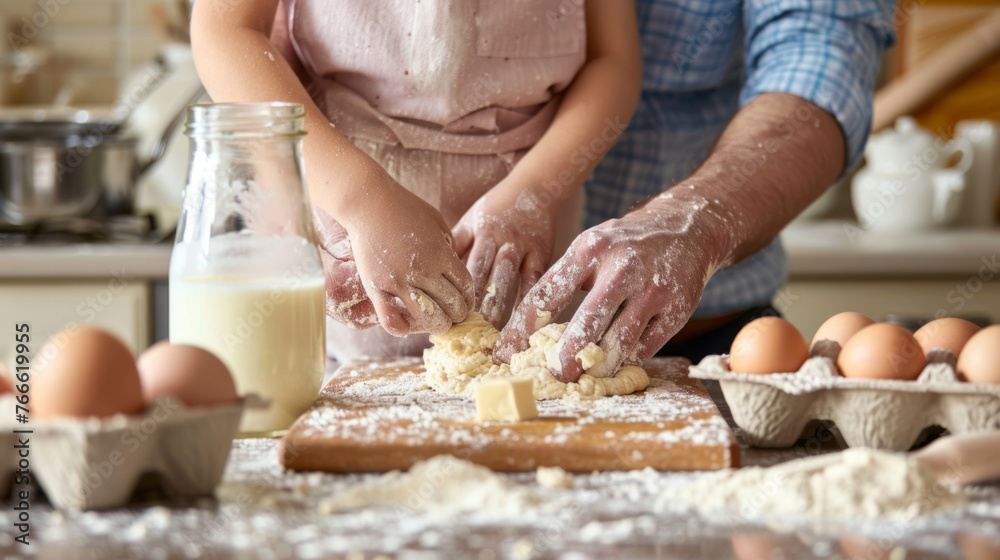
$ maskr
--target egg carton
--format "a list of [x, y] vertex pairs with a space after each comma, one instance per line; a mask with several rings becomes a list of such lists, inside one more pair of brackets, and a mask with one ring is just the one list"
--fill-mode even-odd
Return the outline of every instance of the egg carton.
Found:
[[897, 451], [910, 450], [927, 428], [939, 426], [954, 434], [1000, 430], [1000, 385], [974, 384], [959, 381], [952, 363], [929, 363], [916, 381], [848, 378], [841, 377], [833, 360], [824, 356], [813, 356], [795, 373], [753, 374], [729, 371], [728, 355], [710, 355], [689, 369], [691, 378], [718, 380], [736, 425], [741, 428], [748, 443], [756, 447], [775, 448], [792, 446], [802, 434], [807, 424], [812, 420], [832, 421], [848, 447], [860, 446]]
[[[5, 395], [0, 402], [4, 425], [0, 425], [0, 481], [4, 490], [12, 488], [20, 460], [18, 442], [27, 437], [29, 441], [30, 478], [41, 487], [52, 504], [61, 509], [78, 511], [119, 507], [128, 504], [142, 478], [151, 474], [158, 475], [159, 490], [165, 497], [188, 496], [211, 496], [220, 481], [245, 405], [256, 403], [256, 396], [245, 397], [233, 404], [210, 407], [187, 407], [169, 396], [152, 402], [145, 414], [131, 416], [119, 415], [108, 418], [63, 418], [19, 424], [15, 423], [13, 395]], [[32, 434], [15, 433], [14, 430], [32, 430]]]

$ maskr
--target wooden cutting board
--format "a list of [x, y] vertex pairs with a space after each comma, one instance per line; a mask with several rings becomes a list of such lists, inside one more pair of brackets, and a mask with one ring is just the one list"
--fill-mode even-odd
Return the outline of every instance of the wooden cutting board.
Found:
[[384, 472], [396, 469], [406, 470], [417, 461], [448, 453], [501, 472], [528, 472], [540, 466], [558, 466], [573, 472], [643, 469], [649, 467], [659, 470], [711, 470], [739, 466], [740, 451], [734, 435], [699, 381], [687, 377], [688, 361], [681, 359], [655, 359], [646, 366], [652, 382], [644, 393], [589, 401], [538, 401], [539, 419], [517, 423], [479, 423], [475, 418], [475, 406], [472, 398], [441, 394], [425, 386], [422, 359], [350, 363], [337, 371], [312, 408], [299, 418], [280, 443], [281, 464], [290, 469], [335, 472]]

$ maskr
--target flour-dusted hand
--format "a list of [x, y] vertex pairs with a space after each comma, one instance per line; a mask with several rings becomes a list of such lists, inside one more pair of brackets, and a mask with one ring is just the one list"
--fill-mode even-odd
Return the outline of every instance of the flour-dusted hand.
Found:
[[555, 235], [555, 218], [561, 205], [552, 198], [536, 195], [530, 190], [520, 190], [508, 184], [509, 178], [477, 201], [465, 214], [453, 230], [455, 249], [466, 261], [474, 282], [476, 299], [483, 316], [497, 328], [501, 327], [508, 317], [512, 308], [538, 281], [552, 257]]
[[605, 353], [604, 371], [595, 372], [595, 376], [611, 376], [623, 364], [639, 364], [645, 362], [687, 322], [699, 303], [705, 284], [720, 262], [718, 246], [723, 245], [711, 224], [718, 221], [706, 202], [693, 197], [680, 202], [667, 193], [621, 219], [611, 220], [586, 231], [577, 238], [563, 257], [546, 273], [515, 310], [494, 351], [494, 360], [508, 361], [513, 354], [527, 348], [529, 336], [564, 309], [578, 289], [590, 291], [570, 322], [560, 343], [559, 356], [562, 369], [554, 374], [563, 382], [575, 381], [583, 373], [577, 354], [591, 342], [598, 344]]
[[313, 210], [326, 282], [326, 314], [347, 326], [356, 329], [365, 329], [378, 325], [378, 318], [374, 306], [368, 297], [354, 261], [354, 257], [347, 231], [326, 212], [315, 206]]
[[418, 332], [444, 333], [455, 323], [463, 321], [475, 302], [471, 276], [452, 246], [451, 233], [439, 212], [421, 199], [393, 182], [390, 188], [373, 188], [350, 224], [345, 224], [353, 253], [355, 266], [380, 323], [390, 333], [398, 337]]

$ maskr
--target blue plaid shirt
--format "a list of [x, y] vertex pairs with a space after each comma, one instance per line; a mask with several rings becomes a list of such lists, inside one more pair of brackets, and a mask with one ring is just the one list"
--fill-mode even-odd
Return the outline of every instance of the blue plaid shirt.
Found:
[[[893, 42], [893, 0], [636, 0], [644, 60], [643, 92], [637, 111], [627, 129], [587, 182], [587, 228], [625, 214], [629, 209], [684, 179], [705, 159], [718, 136], [740, 107], [762, 92], [784, 92], [806, 99], [834, 115], [847, 138], [848, 170], [858, 162], [871, 127], [873, 89], [881, 55]], [[759, 253], [711, 277], [695, 316], [720, 315], [769, 302], [787, 279], [787, 260], [778, 238]]]

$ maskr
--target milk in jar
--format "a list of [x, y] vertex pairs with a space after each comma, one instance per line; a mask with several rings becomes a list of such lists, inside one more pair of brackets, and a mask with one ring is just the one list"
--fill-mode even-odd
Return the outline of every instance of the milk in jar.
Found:
[[268, 397], [273, 401], [269, 409], [262, 410], [247, 409], [244, 413], [241, 432], [265, 432], [286, 429], [313, 403], [319, 391], [325, 363], [324, 281], [322, 277], [305, 279], [298, 282], [280, 278], [232, 278], [207, 276], [186, 279], [170, 285], [170, 339], [172, 343], [189, 344], [207, 349], [224, 361], [233, 375], [239, 394], [252, 393]]

